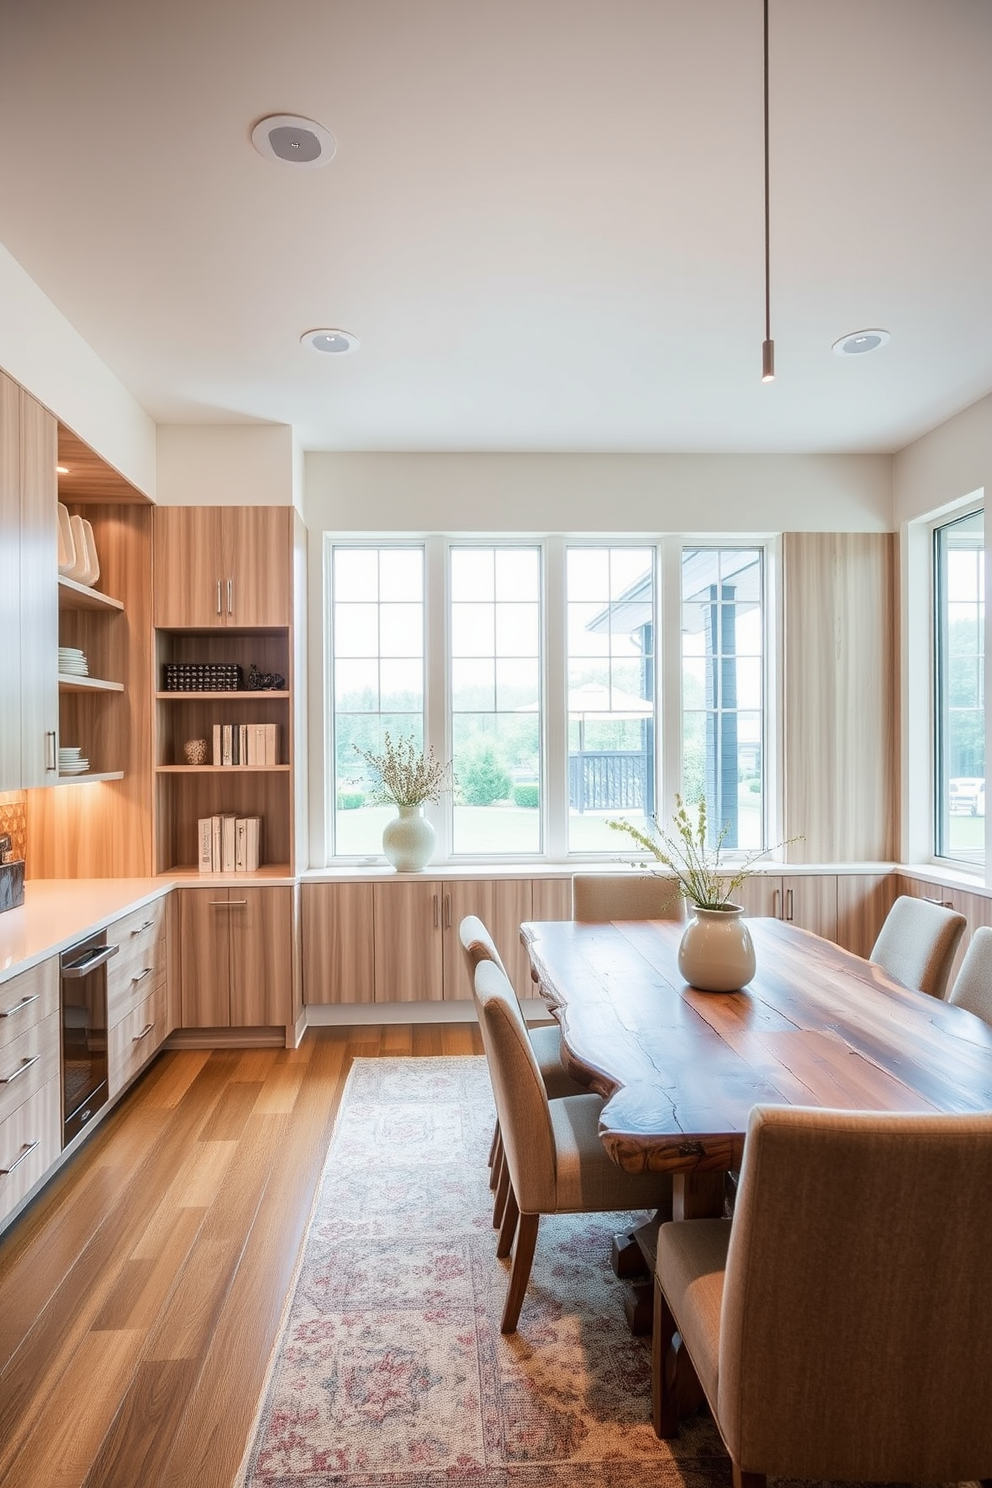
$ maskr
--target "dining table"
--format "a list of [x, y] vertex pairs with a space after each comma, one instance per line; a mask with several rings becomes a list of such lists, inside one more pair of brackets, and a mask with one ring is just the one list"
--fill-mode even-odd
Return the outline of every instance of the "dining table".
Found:
[[[741, 1167], [749, 1112], [759, 1102], [851, 1110], [958, 1113], [992, 1110], [992, 1029], [970, 1012], [899, 984], [880, 967], [792, 923], [770, 917], [747, 919], [756, 954], [756, 974], [740, 992], [711, 993], [690, 987], [678, 970], [678, 947], [685, 926], [678, 921], [528, 922], [520, 929], [539, 991], [560, 1025], [563, 1063], [576, 1080], [605, 1099], [598, 1124], [609, 1157], [626, 1170], [672, 1173], [674, 1220], [721, 1215], [729, 1201], [727, 1177]], [[652, 1269], [657, 1224], [645, 1224], [614, 1245], [614, 1268], [621, 1276]], [[650, 1331], [652, 1283], [636, 1290], [627, 1310], [634, 1331]]]

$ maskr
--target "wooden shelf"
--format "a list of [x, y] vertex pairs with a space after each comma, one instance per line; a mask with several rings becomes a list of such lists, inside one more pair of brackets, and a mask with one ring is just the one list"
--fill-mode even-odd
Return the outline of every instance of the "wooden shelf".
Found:
[[58, 785], [70, 785], [106, 781], [124, 780], [124, 771], [105, 772], [65, 775], [59, 775]]
[[124, 692], [124, 684], [92, 677], [86, 677], [60, 673], [58, 678], [59, 692], [64, 693], [120, 692]]
[[222, 872], [214, 873], [200, 872], [195, 866], [187, 864], [177, 865], [160, 873], [159, 877], [178, 880], [185, 886], [201, 885], [208, 887], [222, 883], [226, 885], [235, 885], [260, 880], [283, 879], [292, 880], [293, 876], [289, 864], [265, 864], [253, 872]]
[[159, 765], [155, 767], [156, 773], [163, 774], [175, 773], [188, 775], [199, 774], [223, 774], [227, 776], [235, 776], [256, 773], [288, 773], [291, 767], [287, 764], [268, 766], [235, 765], [231, 766], [199, 765]]
[[120, 611], [124, 610], [124, 602], [59, 575], [58, 582], [58, 600], [60, 610], [80, 610], [84, 609]]
[[287, 699], [291, 696], [288, 690], [273, 690], [253, 689], [255, 690], [221, 691], [208, 690], [200, 691], [160, 691], [155, 694], [157, 700], [178, 702], [194, 700], [200, 702], [206, 699], [215, 699], [220, 701], [241, 700]]

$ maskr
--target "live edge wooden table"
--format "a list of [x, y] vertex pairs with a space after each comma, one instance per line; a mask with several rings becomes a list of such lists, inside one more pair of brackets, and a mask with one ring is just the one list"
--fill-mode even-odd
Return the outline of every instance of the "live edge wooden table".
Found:
[[[563, 1059], [571, 1075], [607, 1100], [599, 1120], [602, 1139], [612, 1159], [627, 1171], [670, 1171], [673, 1176], [673, 1209], [676, 1220], [723, 1213], [725, 1173], [740, 1168], [749, 1113], [757, 1102], [855, 1110], [959, 1113], [992, 1109], [992, 1030], [973, 1014], [897, 984], [881, 968], [785, 921], [748, 919], [758, 964], [754, 979], [742, 992], [715, 994], [687, 986], [677, 969], [677, 949], [684, 926], [674, 921], [528, 922], [520, 928], [537, 984], [561, 1026]], [[635, 1237], [653, 1270], [653, 1232], [647, 1227]]]

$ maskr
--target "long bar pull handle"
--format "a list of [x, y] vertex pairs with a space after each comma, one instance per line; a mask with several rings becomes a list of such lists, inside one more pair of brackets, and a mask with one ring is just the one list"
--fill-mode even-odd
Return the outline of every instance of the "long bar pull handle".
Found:
[[952, 901], [942, 899], [938, 897], [934, 898], [923, 895], [923, 900], [947, 909], [954, 909], [955, 907]]
[[46, 746], [46, 772], [52, 772], [56, 771], [58, 766], [56, 741], [57, 737], [56, 731], [50, 730], [45, 732]]
[[16, 1160], [6, 1169], [0, 1169], [0, 1177], [8, 1176], [13, 1173], [20, 1164], [29, 1156], [33, 1153], [40, 1144], [40, 1139], [36, 1139], [35, 1141], [25, 1146]]
[[445, 928], [451, 928], [452, 922], [452, 899], [450, 893], [445, 893], [444, 898], [444, 922]]
[[142, 933], [149, 928], [153, 927], [155, 923], [154, 919], [149, 919], [140, 926], [130, 932], [132, 937], [133, 937]]
[[154, 968], [148, 968], [146, 967], [136, 976], [132, 978], [132, 986], [144, 980], [147, 976], [151, 974]]
[[790, 887], [786, 892], [786, 913], [785, 917], [788, 922], [792, 922], [794, 917], [794, 890]]
[[119, 948], [116, 944], [102, 947], [97, 947], [81, 956], [76, 962], [63, 963], [61, 973], [63, 979], [82, 978], [98, 967], [104, 964], [119, 953]]
[[230, 900], [222, 901], [209, 901], [210, 907], [244, 907], [248, 903], [247, 899], [243, 899], [234, 901]]
[[41, 1058], [41, 1054], [36, 1054], [35, 1056], [24, 1059], [19, 1067], [7, 1077], [0, 1077], [0, 1085], [9, 1085], [19, 1078]]
[[775, 918], [782, 918], [780, 911], [780, 905], [781, 891], [774, 888], [772, 896], [772, 916]]
[[228, 615], [233, 615], [233, 578], [227, 578], [227, 611]]
[[140, 1033], [133, 1038], [133, 1043], [137, 1043], [141, 1041], [153, 1030], [155, 1026], [154, 1022], [147, 1025]]
[[0, 1018], [7, 1018], [12, 1017], [26, 1008], [39, 999], [40, 994], [34, 994], [23, 997], [21, 1001], [10, 1008], [0, 1012]]
[[439, 923], [439, 897], [436, 892], [432, 895], [433, 905], [433, 917], [434, 927], [438, 929]]
[[219, 617], [222, 613], [221, 580], [218, 578], [216, 582], [217, 591], [216, 612]]

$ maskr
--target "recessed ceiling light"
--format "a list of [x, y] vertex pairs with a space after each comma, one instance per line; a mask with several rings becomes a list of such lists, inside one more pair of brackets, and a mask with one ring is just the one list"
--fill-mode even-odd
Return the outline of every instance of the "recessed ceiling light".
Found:
[[833, 343], [832, 350], [837, 356], [854, 356], [863, 355], [876, 350], [888, 344], [891, 338], [888, 331], [878, 328], [869, 328], [850, 333]]
[[323, 353], [338, 356], [346, 354], [358, 348], [359, 343], [358, 338], [346, 331], [335, 328], [320, 328], [306, 331], [301, 338], [301, 343]]
[[298, 116], [277, 114], [264, 117], [255, 124], [251, 132], [251, 140], [257, 151], [266, 158], [298, 166], [314, 166], [326, 164], [334, 157], [337, 142], [327, 129], [314, 121]]

